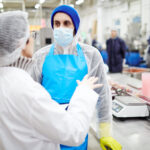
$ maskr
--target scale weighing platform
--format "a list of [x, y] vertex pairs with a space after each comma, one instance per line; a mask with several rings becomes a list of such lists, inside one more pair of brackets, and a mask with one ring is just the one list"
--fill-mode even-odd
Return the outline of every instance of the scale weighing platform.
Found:
[[122, 118], [140, 117], [148, 117], [149, 115], [148, 107], [147, 107], [146, 103], [141, 101], [137, 98], [130, 96], [116, 96], [112, 103], [112, 112], [115, 117]]

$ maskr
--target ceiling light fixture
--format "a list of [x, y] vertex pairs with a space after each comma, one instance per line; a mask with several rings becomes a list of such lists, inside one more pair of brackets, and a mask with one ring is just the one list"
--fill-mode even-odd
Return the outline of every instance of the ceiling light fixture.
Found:
[[79, 5], [83, 3], [85, 1], [83, 0], [77, 0], [76, 3], [76, 5]]
[[40, 4], [36, 4], [35, 7], [37, 10], [40, 6]]

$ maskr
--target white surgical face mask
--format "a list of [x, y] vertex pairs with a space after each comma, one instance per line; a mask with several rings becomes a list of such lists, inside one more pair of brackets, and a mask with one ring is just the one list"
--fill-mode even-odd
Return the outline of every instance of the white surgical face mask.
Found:
[[69, 28], [55, 28], [54, 31], [54, 39], [58, 45], [63, 46], [61, 47], [65, 47], [69, 45], [73, 40], [73, 29]]

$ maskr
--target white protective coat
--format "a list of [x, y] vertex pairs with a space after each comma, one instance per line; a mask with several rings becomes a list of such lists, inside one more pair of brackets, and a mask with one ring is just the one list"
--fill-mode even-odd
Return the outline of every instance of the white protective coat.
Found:
[[69, 105], [68, 111], [65, 111], [59, 104], [52, 100], [50, 96], [46, 91], [40, 84], [35, 82], [26, 72], [20, 69], [13, 67], [0, 67], [0, 150], [60, 150], [59, 144], [62, 144], [72, 146], [77, 146], [81, 144], [84, 140], [87, 134], [92, 116], [93, 111], [94, 111], [98, 96], [95, 92], [86, 86], [82, 85], [78, 86], [73, 96]]

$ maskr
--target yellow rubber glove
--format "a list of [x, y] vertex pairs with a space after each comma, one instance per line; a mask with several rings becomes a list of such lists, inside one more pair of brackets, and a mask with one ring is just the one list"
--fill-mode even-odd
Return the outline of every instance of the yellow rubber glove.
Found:
[[100, 145], [102, 149], [103, 150], [122, 150], [122, 146], [113, 138], [111, 136], [111, 127], [110, 123], [100, 123], [99, 129], [100, 131], [100, 138], [101, 136], [100, 141]]
[[111, 137], [104, 137], [100, 139], [100, 145], [102, 149], [103, 150], [122, 150], [122, 146], [113, 138]]

